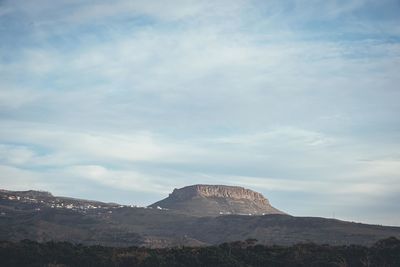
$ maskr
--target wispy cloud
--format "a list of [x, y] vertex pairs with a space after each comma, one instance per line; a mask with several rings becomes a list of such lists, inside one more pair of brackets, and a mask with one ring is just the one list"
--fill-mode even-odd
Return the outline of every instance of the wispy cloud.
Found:
[[99, 165], [77, 165], [69, 167], [66, 171], [67, 176], [76, 177], [83, 179], [88, 179], [97, 183], [98, 183], [115, 188], [125, 190], [130, 190], [138, 192], [153, 192], [166, 195], [170, 192], [166, 189], [171, 185], [163, 179], [166, 177], [151, 176], [151, 175], [130, 170], [111, 170]]

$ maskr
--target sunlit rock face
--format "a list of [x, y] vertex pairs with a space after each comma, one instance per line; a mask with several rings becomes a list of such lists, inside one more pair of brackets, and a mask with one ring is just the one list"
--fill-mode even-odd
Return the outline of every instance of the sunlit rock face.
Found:
[[153, 207], [158, 207], [177, 210], [194, 215], [207, 216], [232, 214], [249, 215], [280, 214], [284, 213], [271, 206], [267, 198], [266, 198], [260, 193], [242, 187], [221, 185], [200, 185], [193, 185], [174, 190], [167, 198], [151, 205]]

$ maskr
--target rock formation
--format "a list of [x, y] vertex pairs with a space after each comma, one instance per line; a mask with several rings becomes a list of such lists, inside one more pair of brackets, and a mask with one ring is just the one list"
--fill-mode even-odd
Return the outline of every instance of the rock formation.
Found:
[[176, 189], [165, 199], [151, 205], [151, 207], [157, 207], [177, 210], [194, 215], [207, 216], [231, 214], [252, 215], [275, 214], [284, 214], [280, 211], [271, 206], [268, 200], [260, 193], [242, 187], [221, 185], [194, 185]]

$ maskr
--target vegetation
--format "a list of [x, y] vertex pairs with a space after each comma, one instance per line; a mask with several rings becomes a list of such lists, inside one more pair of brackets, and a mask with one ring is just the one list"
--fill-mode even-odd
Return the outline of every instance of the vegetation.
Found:
[[217, 246], [201, 247], [183, 247], [156, 249], [141, 247], [118, 248], [98, 246], [86, 246], [64, 242], [52, 242], [42, 243], [26, 240], [15, 243], [6, 241], [0, 242], [0, 258], [1, 266], [139, 266], [238, 266], [339, 266], [400, 266], [400, 239], [390, 238], [377, 242], [373, 247], [367, 247], [355, 245], [347, 246], [339, 246], [319, 245], [311, 243], [298, 244], [290, 247], [276, 246], [265, 246], [256, 244], [256, 240], [252, 239], [230, 243], [225, 243]]

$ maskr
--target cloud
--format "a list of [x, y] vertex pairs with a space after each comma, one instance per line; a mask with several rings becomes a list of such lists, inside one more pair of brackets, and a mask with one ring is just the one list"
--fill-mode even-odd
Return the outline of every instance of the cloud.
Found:
[[194, 1], [172, 1], [167, 4], [160, 2], [136, 1], [131, 2], [123, 1], [116, 1], [111, 7], [107, 1], [97, 1], [97, 3], [92, 3], [85, 6], [83, 8], [77, 9], [71, 15], [67, 15], [67, 19], [75, 22], [77, 21], [81, 22], [90, 20], [103, 19], [106, 17], [111, 17], [125, 15], [148, 16], [164, 20], [177, 20], [197, 15], [204, 9], [205, 3]]
[[[31, 90], [23, 89], [12, 88], [8, 87], [8, 88], [0, 91], [0, 109], [5, 110], [14, 110], [22, 108], [27, 106], [32, 103], [36, 102], [38, 99], [42, 97], [39, 93], [32, 92]], [[7, 85], [3, 86], [7, 88]]]
[[[394, 187], [387, 183], [388, 179], [397, 179], [399, 170], [397, 161], [359, 161], [359, 157], [371, 148], [356, 147], [347, 140], [335, 139], [324, 134], [291, 127], [276, 128], [269, 131], [251, 135], [240, 135], [189, 140], [179, 142], [173, 139], [147, 132], [124, 134], [109, 132], [99, 133], [56, 128], [41, 124], [31, 124], [28, 128], [23, 124], [7, 124], [7, 129], [0, 132], [0, 138], [4, 141], [11, 142], [22, 145], [2, 145], [0, 151], [1, 160], [5, 163], [14, 166], [57, 168], [61, 170], [75, 166], [100, 166], [108, 178], [112, 175], [104, 170], [113, 165], [113, 173], [117, 174], [119, 170], [125, 172], [128, 165], [133, 177], [140, 177], [134, 173], [138, 171], [146, 178], [146, 173], [167, 179], [173, 169], [178, 168], [171, 183], [186, 175], [201, 182], [204, 177], [199, 177], [197, 173], [208, 173], [203, 170], [219, 168], [217, 173], [210, 171], [208, 175], [218, 177], [224, 174], [220, 180], [230, 180], [237, 176], [233, 173], [241, 168], [241, 172], [272, 174], [280, 173], [281, 177], [271, 180], [262, 177], [254, 180], [247, 176], [237, 182], [248, 180], [248, 184], [271, 186], [271, 190], [290, 190], [333, 191], [336, 181], [354, 186], [354, 192], [360, 192], [357, 186], [361, 183], [368, 184], [376, 183], [375, 179], [381, 176], [386, 177], [381, 185], [392, 191]], [[351, 194], [350, 186], [345, 186]], [[152, 166], [150, 170], [144, 166]], [[149, 186], [154, 182], [150, 181]]]
[[312, 1], [296, 0], [295, 3], [295, 11], [303, 17], [308, 17], [324, 19], [331, 19], [346, 15], [346, 14], [351, 13], [359, 9], [365, 5], [367, 1], [363, 0], [341, 1], [333, 1], [327, 2], [319, 0]]
[[88, 179], [95, 182], [114, 188], [125, 190], [140, 192], [147, 192], [163, 194], [167, 194], [170, 193], [166, 190], [166, 186], [169, 183], [161, 177], [157, 177], [151, 176], [147, 174], [137, 172], [130, 170], [111, 170], [99, 165], [76, 165], [67, 168], [65, 174], [72, 177], [78, 177], [81, 179]]
[[247, 135], [242, 135], [227, 137], [215, 140], [214, 141], [225, 144], [232, 144], [248, 146], [260, 146], [264, 143], [278, 143], [282, 144], [284, 143], [290, 146], [301, 146], [305, 147], [310, 146], [310, 147], [317, 146], [327, 146], [334, 142], [333, 138], [328, 137], [321, 133], [306, 130], [298, 128], [290, 127], [276, 127], [270, 131], [266, 132]]
[[105, 20], [121, 19], [128, 18], [137, 18], [140, 20], [145, 20], [149, 18], [166, 22], [175, 21], [179, 21], [187, 19], [195, 19], [199, 16], [204, 17], [205, 13], [208, 18], [220, 15], [228, 16], [231, 12], [236, 12], [239, 8], [244, 6], [242, 1], [236, 1], [233, 3], [229, 1], [220, 1], [216, 3], [213, 1], [183, 1], [179, 0], [169, 1], [167, 4], [159, 1], [154, 1], [150, 2], [141, 0], [131, 1], [118, 0], [114, 1], [112, 5], [106, 1], [102, 0], [90, 1], [58, 1], [57, 3], [47, 0], [41, 0], [34, 3], [27, 3], [23, 1], [6, 1], [7, 11], [3, 12], [5, 14], [14, 13], [21, 14], [27, 19], [29, 19], [39, 26], [48, 26], [54, 24], [62, 25], [68, 27], [67, 23], [73, 25], [92, 24], [101, 23]]
[[[121, 162], [157, 161], [164, 162], [177, 162], [184, 161], [187, 154], [196, 155], [196, 147], [189, 144], [179, 143], [173, 140], [162, 140], [164, 138], [145, 131], [120, 134], [113, 132], [108, 132], [81, 131], [54, 127], [50, 125], [36, 124], [31, 123], [28, 127], [25, 123], [8, 123], [6, 129], [0, 132], [0, 138], [4, 141], [12, 143], [27, 144], [25, 145], [3, 145], [1, 151], [4, 156], [9, 158], [9, 162], [21, 163], [33, 165], [64, 165], [82, 161]], [[43, 152], [39, 154], [36, 154], [24, 146], [34, 146]]]
[[24, 164], [31, 160], [35, 155], [34, 151], [24, 146], [6, 145], [0, 144], [0, 161], [3, 162], [13, 165], [19, 165]]
[[11, 190], [30, 190], [28, 189], [38, 190], [48, 188], [50, 182], [46, 181], [42, 184], [40, 177], [43, 174], [33, 172], [33, 171], [7, 165], [0, 164], [0, 180], [2, 185], [1, 188]]

